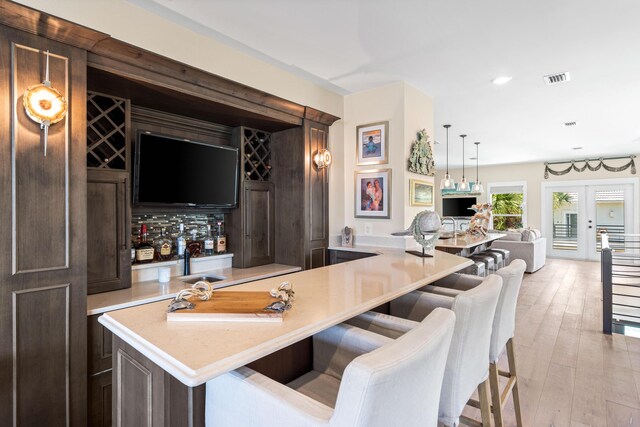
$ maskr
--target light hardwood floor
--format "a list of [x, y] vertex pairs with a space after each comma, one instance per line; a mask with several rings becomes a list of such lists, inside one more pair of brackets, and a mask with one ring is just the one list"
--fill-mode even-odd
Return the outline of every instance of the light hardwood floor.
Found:
[[[609, 336], [602, 334], [602, 296], [599, 263], [553, 259], [548, 259], [546, 265], [535, 274], [525, 274], [517, 308], [515, 347], [524, 422], [525, 426], [564, 427], [600, 426], [615, 427], [640, 426], [640, 339], [616, 334]], [[511, 399], [505, 408], [506, 426], [516, 426]], [[480, 419], [474, 409], [466, 409], [465, 414]], [[506, 368], [506, 354], [500, 363], [502, 369]]]

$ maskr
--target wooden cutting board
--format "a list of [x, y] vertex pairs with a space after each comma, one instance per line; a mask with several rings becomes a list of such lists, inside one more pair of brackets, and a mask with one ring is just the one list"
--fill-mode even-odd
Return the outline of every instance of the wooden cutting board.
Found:
[[208, 321], [223, 322], [227, 321], [272, 322], [283, 322], [284, 313], [264, 310], [267, 305], [279, 300], [271, 296], [269, 292], [261, 291], [214, 291], [212, 299], [206, 301], [202, 301], [192, 297], [189, 301], [195, 304], [195, 308], [191, 310], [181, 310], [167, 313], [167, 321]]

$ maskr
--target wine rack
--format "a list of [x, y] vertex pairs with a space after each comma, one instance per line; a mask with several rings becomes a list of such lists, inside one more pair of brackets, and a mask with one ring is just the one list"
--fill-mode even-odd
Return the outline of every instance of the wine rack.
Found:
[[254, 181], [269, 181], [271, 173], [271, 134], [269, 133], [249, 128], [242, 128], [242, 135], [243, 171], [245, 180]]
[[87, 96], [87, 167], [105, 169], [127, 170], [127, 129], [129, 101], [125, 99], [88, 91]]

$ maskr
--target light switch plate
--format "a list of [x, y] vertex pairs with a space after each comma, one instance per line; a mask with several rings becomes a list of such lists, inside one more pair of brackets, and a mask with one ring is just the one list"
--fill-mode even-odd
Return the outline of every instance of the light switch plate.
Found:
[[372, 235], [372, 223], [364, 223], [364, 234], [367, 235]]

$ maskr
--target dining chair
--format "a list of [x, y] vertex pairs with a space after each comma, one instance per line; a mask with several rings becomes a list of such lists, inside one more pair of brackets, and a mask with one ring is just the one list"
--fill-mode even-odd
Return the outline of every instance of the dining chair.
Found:
[[247, 367], [242, 367], [206, 382], [206, 425], [211, 426], [369, 426], [436, 426], [444, 372], [455, 323], [455, 315], [451, 310], [437, 309], [397, 340], [345, 324], [336, 325], [313, 336], [313, 370], [285, 385], [277, 382]]

